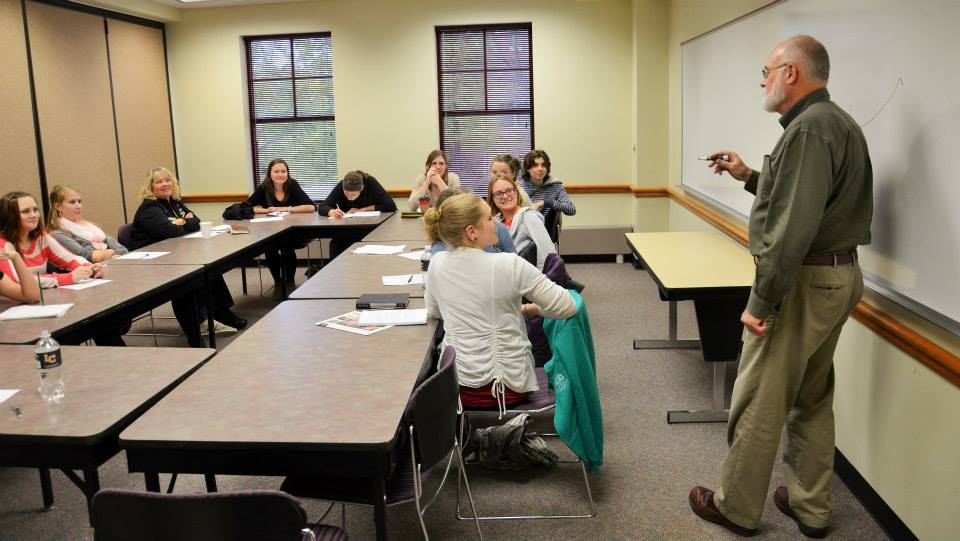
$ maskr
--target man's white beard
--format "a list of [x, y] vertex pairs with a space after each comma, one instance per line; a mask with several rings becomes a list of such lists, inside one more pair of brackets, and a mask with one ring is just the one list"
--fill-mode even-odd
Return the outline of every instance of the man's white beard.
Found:
[[765, 94], [762, 98], [762, 106], [765, 111], [770, 112], [776, 112], [778, 107], [784, 102], [785, 98], [784, 86], [781, 79], [779, 77], [768, 94]]

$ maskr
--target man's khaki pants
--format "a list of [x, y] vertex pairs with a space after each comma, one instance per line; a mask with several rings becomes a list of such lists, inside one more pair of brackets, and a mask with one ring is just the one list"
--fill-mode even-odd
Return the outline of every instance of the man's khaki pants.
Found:
[[744, 330], [744, 342], [737, 379], [734, 386], [728, 425], [729, 452], [722, 466], [721, 481], [714, 500], [717, 507], [726, 518], [745, 528], [758, 528], [783, 427], [786, 422], [787, 441], [784, 457], [784, 468], [791, 510], [809, 527], [826, 527], [830, 520], [832, 471], [835, 450], [833, 404], [834, 377], [833, 355], [844, 323], [862, 295], [863, 283], [859, 266], [854, 263], [840, 266], [802, 266], [792, 287], [785, 296], [777, 314], [767, 319], [767, 331], [761, 338]]

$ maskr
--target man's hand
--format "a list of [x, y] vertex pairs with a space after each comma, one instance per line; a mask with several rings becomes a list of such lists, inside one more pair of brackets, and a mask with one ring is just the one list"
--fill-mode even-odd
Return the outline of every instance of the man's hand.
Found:
[[755, 317], [746, 310], [744, 310], [741, 316], [741, 322], [748, 330], [748, 331], [757, 336], [763, 336], [767, 330], [766, 321]]
[[720, 150], [709, 154], [710, 160], [706, 166], [713, 168], [714, 173], [720, 175], [725, 171], [738, 181], [744, 182], [749, 179], [753, 171], [750, 167], [745, 164], [737, 153], [729, 150]]
[[334, 208], [336, 209], [331, 209], [328, 213], [328, 217], [335, 218], [343, 218], [344, 214], [344, 212], [338, 208]]

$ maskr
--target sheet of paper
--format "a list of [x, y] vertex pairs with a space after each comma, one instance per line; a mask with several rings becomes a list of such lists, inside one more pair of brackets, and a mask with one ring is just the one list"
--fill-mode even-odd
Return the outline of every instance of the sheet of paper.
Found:
[[165, 255], [169, 254], [169, 252], [131, 252], [122, 256], [118, 256], [114, 259], [139, 260], [146, 260], [158, 258]]
[[250, 219], [249, 222], [252, 223], [268, 222], [277, 221], [282, 221], [284, 218], [277, 216], [269, 216], [271, 217], [258, 218]]
[[65, 304], [35, 305], [20, 305], [9, 308], [0, 314], [0, 320], [6, 320], [29, 319], [39, 318], [60, 317], [73, 306], [73, 303]]
[[416, 261], [418, 261], [422, 258], [424, 251], [423, 249], [411, 252], [407, 252], [396, 254], [401, 257]]
[[[191, 233], [183, 236], [182, 238], [199, 239], [203, 238], [201, 230], [193, 233]], [[221, 230], [217, 230], [211, 229], [211, 238], [222, 234], [228, 233], [230, 229]]]
[[386, 310], [376, 310], [362, 311], [358, 322], [362, 325], [425, 325], [427, 321], [427, 311], [425, 308], [422, 309]]
[[71, 285], [64, 286], [60, 286], [59, 285], [60, 289], [79, 290], [85, 289], [98, 286], [103, 285], [112, 281], [108, 279], [90, 279], [85, 281]]
[[231, 229], [231, 225], [227, 224], [224, 224], [212, 227], [212, 231], [218, 231], [229, 232]]
[[344, 214], [344, 218], [350, 218], [371, 217], [376, 217], [381, 215], [381, 211], [357, 211], [359, 212], [348, 213]]
[[405, 245], [399, 245], [393, 246], [372, 244], [362, 246], [354, 250], [354, 253], [358, 254], [377, 255], [388, 255], [397, 254], [403, 252]]
[[359, 322], [361, 312], [357, 311], [353, 311], [315, 323], [316, 325], [367, 336], [391, 327], [389, 326], [364, 325]]
[[19, 389], [0, 389], [0, 403], [2, 403], [11, 397], [19, 391]]
[[403, 286], [417, 284], [423, 284], [423, 273], [418, 274], [410, 274], [396, 275], [382, 276], [382, 283], [386, 286]]
[[285, 211], [274, 211], [276, 212], [272, 212], [266, 213], [266, 216], [273, 217], [280, 217], [285, 216], [290, 214], [289, 212]]

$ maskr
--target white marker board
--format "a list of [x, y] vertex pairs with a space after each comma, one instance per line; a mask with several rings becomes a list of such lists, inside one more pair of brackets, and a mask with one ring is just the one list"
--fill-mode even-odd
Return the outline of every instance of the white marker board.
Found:
[[826, 45], [832, 64], [828, 89], [833, 99], [860, 123], [867, 138], [874, 171], [875, 210], [872, 225], [873, 244], [860, 249], [861, 261], [869, 286], [954, 333], [960, 334], [960, 169], [960, 68], [960, 2], [953, 0], [927, 0], [912, 2], [897, 0], [784, 0], [682, 44], [683, 107], [682, 186], [746, 217], [754, 198], [728, 176], [714, 176], [698, 157], [718, 149], [737, 150], [748, 164], [758, 169], [782, 132], [777, 114], [764, 112], [761, 107], [760, 71], [775, 44], [794, 34], [810, 34]]

